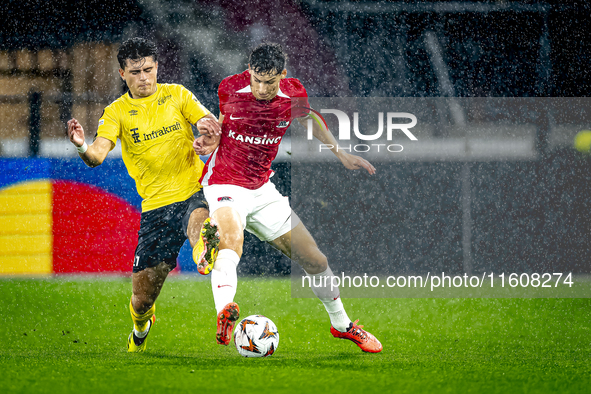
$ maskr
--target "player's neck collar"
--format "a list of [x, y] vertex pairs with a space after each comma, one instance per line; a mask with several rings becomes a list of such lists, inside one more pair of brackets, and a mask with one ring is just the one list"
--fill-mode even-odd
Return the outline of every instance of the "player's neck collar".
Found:
[[160, 84], [157, 83], [156, 87], [156, 91], [152, 94], [146, 97], [134, 98], [132, 95], [130, 90], [129, 89], [126, 95], [125, 95], [127, 98], [135, 103], [146, 102], [152, 101], [156, 99], [160, 90]]
[[[247, 86], [237, 91], [236, 93], [252, 93], [250, 82]], [[287, 98], [291, 98], [282, 92], [280, 86], [278, 92], [274, 98], [278, 96], [280, 97]]]

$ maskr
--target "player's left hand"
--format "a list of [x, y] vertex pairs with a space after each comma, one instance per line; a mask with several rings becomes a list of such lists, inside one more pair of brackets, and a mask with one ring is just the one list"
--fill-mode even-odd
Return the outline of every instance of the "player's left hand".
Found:
[[218, 146], [220, 141], [220, 136], [215, 136], [203, 135], [198, 138], [194, 140], [193, 145], [194, 152], [198, 155], [208, 155], [212, 153]]
[[353, 170], [363, 168], [367, 170], [370, 175], [374, 175], [376, 170], [374, 166], [368, 161], [358, 156], [350, 154], [343, 152], [344, 154], [339, 157], [344, 166], [348, 169]]
[[219, 123], [217, 118], [212, 114], [208, 114], [197, 121], [196, 125], [198, 130], [201, 135], [217, 136], [221, 136], [221, 127]]

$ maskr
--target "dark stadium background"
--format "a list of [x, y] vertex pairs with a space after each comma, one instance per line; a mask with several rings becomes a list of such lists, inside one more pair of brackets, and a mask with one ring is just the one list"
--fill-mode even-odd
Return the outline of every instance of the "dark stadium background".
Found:
[[[217, 107], [216, 87], [224, 76], [216, 52], [234, 54], [244, 69], [249, 48], [263, 39], [281, 42], [290, 55], [289, 74], [302, 80], [312, 97], [437, 97], [450, 95], [441, 89], [423, 40], [426, 31], [433, 31], [441, 43], [456, 97], [588, 97], [591, 92], [591, 61], [590, 8], [586, 3], [551, 1], [406, 2], [256, 1], [128, 1], [96, 0], [74, 3], [67, 1], [6, 1], [0, 6], [0, 50], [12, 54], [24, 49], [34, 54], [45, 49], [70, 51], [78, 43], [117, 43], [135, 34], [154, 39], [161, 50], [159, 82], [180, 82], [197, 94], [208, 109]], [[432, 268], [461, 273], [466, 254], [462, 224], [462, 161], [432, 161], [379, 163], [383, 194], [367, 200], [368, 179], [362, 173], [349, 173], [337, 163], [310, 166], [304, 184], [297, 208], [330, 261], [346, 261], [354, 266], [370, 258], [373, 262], [366, 270], [380, 272], [393, 263], [396, 272], [425, 272]], [[543, 119], [536, 134], [536, 159], [470, 161], [471, 216], [470, 255], [473, 271], [515, 269], [526, 272], [547, 271], [589, 273], [588, 248], [590, 175], [588, 160], [567, 146], [552, 146]], [[62, 122], [71, 116], [73, 91], [70, 71], [58, 68], [46, 71], [18, 69], [15, 58], [9, 57], [10, 64], [0, 71], [1, 78], [51, 77], [61, 79], [60, 92], [41, 96], [0, 94], [0, 105], [17, 101], [29, 104], [28, 127], [32, 136], [25, 156], [38, 157], [43, 99], [56, 101]], [[290, 273], [290, 262], [249, 236], [240, 270], [242, 274], [277, 275]], [[284, 160], [275, 164], [275, 182], [283, 193], [291, 192], [290, 163]], [[216, 31], [209, 43], [187, 43], [194, 27], [200, 33]], [[10, 116], [3, 115], [1, 138], [10, 137]], [[366, 228], [377, 222], [387, 223], [389, 231], [371, 231]], [[341, 177], [337, 188], [325, 187], [334, 173]], [[109, 97], [101, 97], [98, 104], [107, 105]], [[5, 169], [9, 159], [0, 159]], [[329, 209], [319, 201], [330, 201]]]

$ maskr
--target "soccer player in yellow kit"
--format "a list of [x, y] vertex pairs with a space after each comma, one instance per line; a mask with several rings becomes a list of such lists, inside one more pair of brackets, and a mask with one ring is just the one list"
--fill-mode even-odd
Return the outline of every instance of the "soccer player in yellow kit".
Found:
[[199, 180], [204, 165], [193, 149], [194, 137], [191, 124], [195, 124], [202, 135], [196, 143], [205, 146], [216, 141], [220, 128], [218, 121], [198, 100], [193, 94], [181, 85], [157, 83], [158, 60], [156, 46], [150, 41], [140, 38], [133, 38], [124, 42], [119, 49], [117, 57], [120, 65], [120, 75], [130, 90], [106, 107], [98, 123], [98, 128], [94, 142], [90, 146], [85, 143], [83, 126], [75, 118], [67, 122], [69, 140], [76, 146], [82, 160], [90, 167], [99, 166], [120, 139], [122, 147], [122, 156], [130, 176], [135, 180], [138, 193], [143, 198], [140, 229], [138, 233], [138, 242], [133, 263], [132, 286], [133, 294], [129, 305], [134, 327], [128, 339], [127, 347], [129, 352], [143, 352], [146, 346], [146, 338], [155, 320], [155, 302], [169, 272], [175, 268], [179, 250], [188, 237], [192, 247], [201, 250], [208, 248], [200, 236], [203, 221], [209, 216], [208, 207]]

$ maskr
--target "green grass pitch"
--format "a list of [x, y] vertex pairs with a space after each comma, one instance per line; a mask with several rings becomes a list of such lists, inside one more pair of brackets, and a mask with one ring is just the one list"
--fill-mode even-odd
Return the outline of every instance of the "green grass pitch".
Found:
[[330, 323], [322, 305], [315, 299], [292, 299], [289, 281], [285, 279], [240, 279], [237, 297], [243, 316], [258, 313], [265, 314], [276, 323], [280, 332], [280, 344], [274, 356], [264, 359], [248, 359], [240, 357], [233, 346], [223, 347], [215, 344], [215, 313], [208, 281], [196, 281], [192, 276], [169, 277], [157, 303], [156, 324], [150, 335], [146, 354], [127, 354], [125, 344], [132, 325], [128, 310], [131, 283], [129, 278], [96, 279], [92, 278], [0, 279], [0, 393], [91, 393], [208, 392], [366, 393], [370, 392], [435, 393], [573, 393], [588, 392], [591, 381], [591, 299], [344, 299], [350, 317], [356, 319], [379, 338], [385, 347], [381, 354], [364, 354], [350, 341], [333, 339], [329, 332]]

